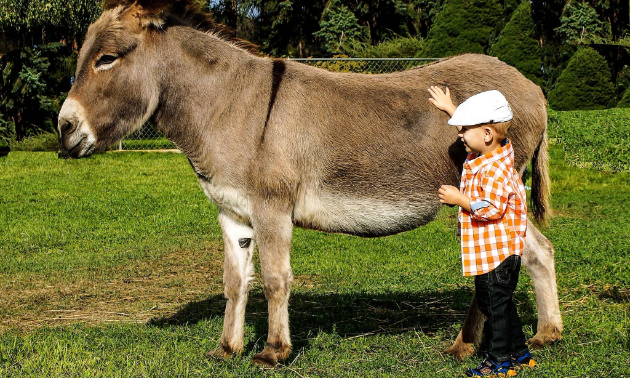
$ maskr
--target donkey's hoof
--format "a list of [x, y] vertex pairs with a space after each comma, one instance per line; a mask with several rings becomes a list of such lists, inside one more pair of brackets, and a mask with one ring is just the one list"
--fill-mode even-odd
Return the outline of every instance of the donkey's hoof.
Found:
[[217, 347], [217, 348], [213, 350], [206, 353], [205, 357], [217, 360], [224, 360], [233, 357], [234, 353], [232, 349], [221, 344]]
[[551, 344], [558, 341], [562, 339], [562, 328], [561, 323], [555, 325], [548, 323], [549, 324], [539, 327], [537, 334], [531, 339], [528, 342], [529, 345], [534, 348], [541, 348], [546, 345]]
[[471, 343], [458, 343], [456, 342], [449, 348], [444, 351], [451, 355], [461, 362], [463, 360], [467, 357], [472, 355], [474, 353], [474, 349]]
[[528, 340], [528, 344], [533, 348], [541, 348], [546, 345], [554, 343], [562, 339], [560, 333], [537, 333], [534, 337]]
[[262, 352], [256, 354], [253, 358], [253, 362], [263, 367], [274, 367], [277, 365], [279, 360], [282, 361], [287, 359], [291, 352], [291, 346], [285, 347], [282, 346], [277, 348], [269, 345], [267, 345]]

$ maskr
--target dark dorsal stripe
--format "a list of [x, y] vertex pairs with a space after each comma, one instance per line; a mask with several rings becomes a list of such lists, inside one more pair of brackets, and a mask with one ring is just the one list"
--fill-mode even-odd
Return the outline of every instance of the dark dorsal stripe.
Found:
[[276, 100], [280, 85], [281, 84], [286, 67], [285, 61], [281, 59], [273, 59], [272, 78], [272, 83], [270, 96], [267, 113], [261, 137], [260, 144], [264, 143], [265, 134], [272, 110]]

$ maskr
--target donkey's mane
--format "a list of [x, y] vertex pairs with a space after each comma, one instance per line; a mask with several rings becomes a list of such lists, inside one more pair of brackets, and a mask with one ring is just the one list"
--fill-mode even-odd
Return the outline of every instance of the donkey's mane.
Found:
[[193, 0], [103, 0], [103, 10], [109, 10], [121, 6], [125, 8], [135, 5], [142, 7], [143, 12], [154, 15], [158, 19], [163, 22], [157, 28], [163, 28], [175, 25], [185, 25], [193, 28], [213, 35], [229, 43], [252, 53], [258, 53], [258, 46], [254, 44], [236, 37], [235, 32], [229, 27], [214, 20], [211, 15], [203, 10], [199, 1]]

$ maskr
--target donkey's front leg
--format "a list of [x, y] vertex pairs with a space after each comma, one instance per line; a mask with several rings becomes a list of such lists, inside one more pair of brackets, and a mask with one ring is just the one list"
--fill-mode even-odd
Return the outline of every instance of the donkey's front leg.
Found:
[[205, 354], [210, 357], [224, 358], [229, 357], [234, 353], [241, 353], [243, 349], [244, 317], [249, 287], [249, 283], [253, 277], [254, 271], [252, 260], [254, 245], [254, 233], [252, 228], [236, 221], [223, 213], [219, 213], [219, 219], [222, 230], [225, 248], [224, 269], [223, 279], [225, 296], [227, 300], [222, 336], [218, 348]]
[[267, 208], [259, 217], [254, 217], [253, 223], [258, 247], [265, 295], [268, 302], [268, 322], [269, 326], [266, 346], [263, 351], [255, 355], [253, 359], [256, 363], [269, 366], [275, 366], [279, 360], [285, 360], [291, 352], [291, 345], [288, 314], [288, 304], [292, 274], [290, 263], [290, 251], [292, 235], [292, 223], [290, 213]]

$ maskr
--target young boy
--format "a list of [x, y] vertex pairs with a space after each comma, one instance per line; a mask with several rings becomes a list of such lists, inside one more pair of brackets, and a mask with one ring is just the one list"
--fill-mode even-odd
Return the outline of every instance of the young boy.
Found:
[[451, 101], [449, 89], [444, 92], [438, 87], [431, 86], [429, 90], [431, 103], [451, 116], [448, 125], [458, 126], [458, 133], [469, 155], [464, 164], [459, 190], [451, 185], [442, 185], [438, 194], [441, 203], [460, 206], [458, 215], [463, 271], [465, 276], [475, 276], [475, 293], [479, 310], [487, 317], [484, 327], [488, 348], [488, 354], [481, 364], [466, 371], [466, 376], [515, 376], [517, 367], [536, 366], [526, 345], [521, 323], [512, 296], [517, 285], [521, 263], [521, 254], [524, 246], [527, 222], [526, 213], [526, 193], [519, 174], [513, 167], [514, 155], [512, 143], [505, 137], [513, 116], [507, 100], [499, 91], [494, 90], [480, 93], [469, 98], [457, 107]]

